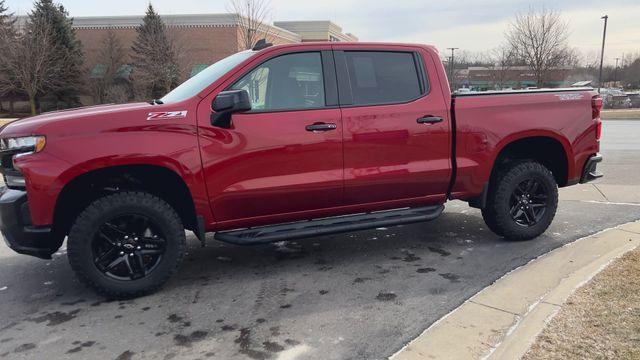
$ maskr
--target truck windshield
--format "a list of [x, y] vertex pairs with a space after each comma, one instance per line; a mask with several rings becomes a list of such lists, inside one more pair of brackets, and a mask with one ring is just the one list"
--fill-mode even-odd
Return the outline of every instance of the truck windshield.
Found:
[[211, 65], [186, 81], [164, 96], [160, 101], [163, 103], [174, 103], [186, 100], [194, 96], [199, 93], [226, 73], [245, 60], [254, 54], [255, 52], [249, 50], [240, 52], [225, 58]]

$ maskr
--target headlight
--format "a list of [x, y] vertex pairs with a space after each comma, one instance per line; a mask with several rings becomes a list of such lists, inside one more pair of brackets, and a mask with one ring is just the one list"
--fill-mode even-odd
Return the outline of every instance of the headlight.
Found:
[[29, 137], [6, 138], [0, 140], [0, 151], [3, 152], [28, 153], [36, 153], [41, 151], [45, 148], [46, 140], [44, 136], [27, 136]]

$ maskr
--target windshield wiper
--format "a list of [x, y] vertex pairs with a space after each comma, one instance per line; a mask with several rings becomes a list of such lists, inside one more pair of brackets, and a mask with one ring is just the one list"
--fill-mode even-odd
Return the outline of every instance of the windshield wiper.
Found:
[[158, 99], [153, 99], [153, 100], [149, 102], [149, 104], [154, 105], [160, 105], [164, 104], [162, 100]]

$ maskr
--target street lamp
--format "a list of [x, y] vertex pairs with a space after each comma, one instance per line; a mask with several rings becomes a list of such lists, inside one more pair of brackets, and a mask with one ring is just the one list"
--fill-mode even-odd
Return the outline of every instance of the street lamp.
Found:
[[614, 74], [614, 79], [613, 77], [614, 82], [614, 86], [616, 86], [617, 79], [618, 63], [620, 59], [621, 58], [615, 58], [616, 64], [615, 63]]
[[599, 74], [598, 87], [598, 93], [600, 93], [600, 90], [602, 86], [602, 77], [603, 59], [605, 46], [606, 32], [608, 18], [608, 14], [600, 18], [605, 20], [604, 21], [604, 26], [602, 42], [602, 46], [600, 62]]
[[455, 87], [454, 68], [454, 63], [455, 65], [454, 58], [454, 51], [460, 48], [452, 47], [454, 48], [448, 48], [446, 49], [451, 50], [451, 56], [450, 73], [449, 77], [451, 82], [452, 92], [455, 91]]

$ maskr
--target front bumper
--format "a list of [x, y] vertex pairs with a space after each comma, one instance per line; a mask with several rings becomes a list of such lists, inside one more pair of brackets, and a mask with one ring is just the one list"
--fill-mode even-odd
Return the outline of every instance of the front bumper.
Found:
[[44, 259], [51, 259], [51, 255], [56, 252], [59, 247], [53, 238], [51, 228], [49, 227], [35, 227], [31, 224], [31, 220], [27, 200], [27, 195], [26, 191], [16, 190], [4, 188], [0, 188], [0, 229], [7, 245], [13, 250], [18, 253], [33, 256]]
[[603, 177], [602, 173], [597, 172], [597, 164], [602, 162], [603, 158], [601, 154], [597, 153], [599, 154], [592, 155], [587, 161], [584, 167], [580, 181], [580, 183], [585, 183]]

